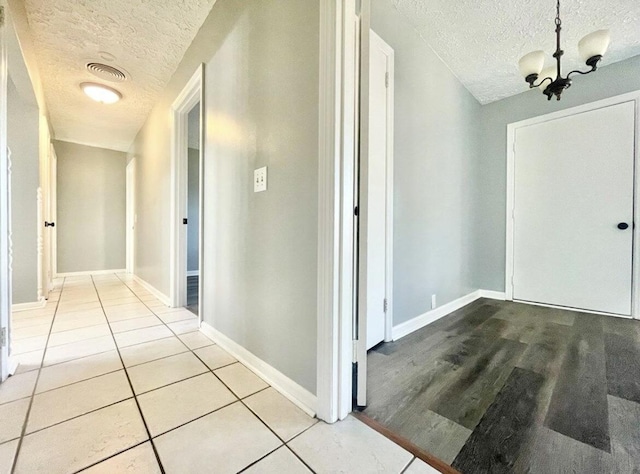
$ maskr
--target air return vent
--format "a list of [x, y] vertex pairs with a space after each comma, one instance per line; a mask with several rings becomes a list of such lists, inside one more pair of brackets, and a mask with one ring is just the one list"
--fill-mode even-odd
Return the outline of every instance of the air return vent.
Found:
[[86, 69], [94, 75], [102, 79], [114, 82], [122, 82], [126, 80], [127, 76], [124, 72], [114, 67], [104, 64], [95, 62], [91, 62], [86, 65]]

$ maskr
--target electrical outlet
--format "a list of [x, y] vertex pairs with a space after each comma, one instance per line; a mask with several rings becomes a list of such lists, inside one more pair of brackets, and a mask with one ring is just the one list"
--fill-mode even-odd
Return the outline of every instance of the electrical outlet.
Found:
[[436, 298], [436, 294], [433, 294], [431, 298], [431, 309], [435, 309], [437, 305]]
[[264, 167], [254, 170], [254, 192], [261, 192], [267, 190], [267, 167]]

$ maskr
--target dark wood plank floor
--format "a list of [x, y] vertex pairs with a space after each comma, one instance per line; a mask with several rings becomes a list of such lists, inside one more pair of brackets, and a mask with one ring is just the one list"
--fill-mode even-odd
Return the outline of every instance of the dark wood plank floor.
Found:
[[198, 302], [199, 280], [199, 276], [188, 276], [187, 279], [187, 304], [186, 308], [198, 316]]
[[464, 473], [524, 472], [541, 473], [640, 473], [640, 321], [630, 320], [520, 304], [482, 299], [396, 342], [381, 344], [370, 351], [368, 359], [368, 404], [365, 415]]

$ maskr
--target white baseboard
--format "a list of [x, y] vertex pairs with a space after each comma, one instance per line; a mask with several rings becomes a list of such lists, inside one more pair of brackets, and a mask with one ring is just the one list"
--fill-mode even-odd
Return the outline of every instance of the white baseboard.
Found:
[[85, 271], [75, 272], [57, 273], [54, 278], [71, 277], [80, 276], [103, 275], [111, 274], [120, 273], [126, 272], [126, 269], [113, 269], [109, 270], [105, 270]]
[[311, 416], [316, 416], [317, 397], [282, 373], [250, 352], [246, 349], [217, 330], [204, 321], [201, 326], [201, 331], [210, 338], [217, 344], [258, 375], [284, 396], [305, 412]]
[[132, 276], [134, 281], [138, 283], [163, 303], [167, 306], [171, 306], [171, 302], [170, 297], [166, 295], [144, 280], [137, 275], [133, 274]]
[[31, 310], [38, 309], [45, 307], [46, 303], [46, 299], [40, 298], [38, 301], [25, 303], [13, 304], [11, 308], [11, 312], [18, 312]]
[[506, 293], [492, 290], [478, 290], [480, 293], [480, 297], [485, 298], [504, 301], [506, 300]]
[[187, 271], [186, 275], [188, 276], [186, 277], [199, 276], [199, 270], [193, 270], [191, 271]]
[[506, 293], [490, 290], [485, 290], [479, 289], [433, 310], [429, 311], [410, 320], [393, 327], [392, 330], [392, 339], [395, 341], [463, 307], [481, 298], [485, 298], [506, 301]]
[[455, 311], [480, 298], [480, 290], [475, 291], [416, 317], [393, 327], [392, 332], [392, 336], [394, 341], [399, 339]]

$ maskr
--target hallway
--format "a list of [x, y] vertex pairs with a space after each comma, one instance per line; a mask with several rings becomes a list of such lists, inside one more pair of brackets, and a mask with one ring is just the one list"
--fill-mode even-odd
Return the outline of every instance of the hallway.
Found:
[[317, 422], [199, 332], [196, 316], [182, 308], [168, 308], [127, 275], [107, 275], [67, 278], [60, 282], [44, 309], [14, 313], [13, 348], [20, 365], [17, 373], [0, 387], [0, 473], [62, 472], [181, 472], [324, 472], [335, 471], [436, 472], [401, 448], [352, 417], [333, 425]]

